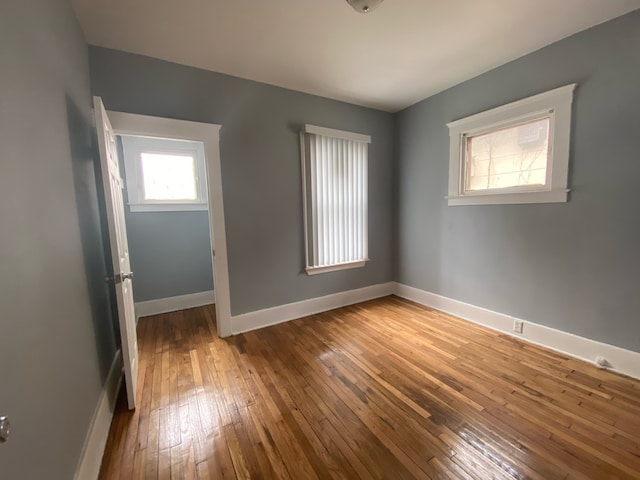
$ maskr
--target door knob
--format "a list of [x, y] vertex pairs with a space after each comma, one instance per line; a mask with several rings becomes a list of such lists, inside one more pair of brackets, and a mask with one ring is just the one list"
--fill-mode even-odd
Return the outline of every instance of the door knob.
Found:
[[10, 435], [10, 429], [11, 427], [10, 422], [8, 417], [4, 416], [3, 416], [1, 417], [0, 418], [0, 443], [3, 443], [7, 441]]
[[105, 283], [114, 283], [116, 284], [121, 283], [128, 279], [132, 280], [133, 278], [133, 272], [129, 272], [128, 274], [118, 274], [114, 276], [116, 277], [110, 276], [105, 276], [104, 279]]

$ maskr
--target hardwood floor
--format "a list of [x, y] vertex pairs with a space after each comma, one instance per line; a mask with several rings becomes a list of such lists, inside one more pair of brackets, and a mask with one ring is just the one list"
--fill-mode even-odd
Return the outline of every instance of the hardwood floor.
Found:
[[394, 297], [387, 297], [225, 339], [216, 337], [214, 307], [206, 307], [141, 319], [138, 328], [140, 350], [139, 409], [129, 413], [122, 394], [112, 423], [100, 478], [114, 478], [227, 478], [328, 479], [332, 478], [591, 479], [640, 478], [640, 382], [595, 368], [591, 365]]

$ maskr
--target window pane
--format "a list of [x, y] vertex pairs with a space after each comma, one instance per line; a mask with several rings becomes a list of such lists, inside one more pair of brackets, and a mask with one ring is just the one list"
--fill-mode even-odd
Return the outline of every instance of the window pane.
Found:
[[196, 200], [197, 198], [194, 157], [186, 155], [180, 155], [149, 153], [141, 153], [141, 157], [145, 200]]
[[538, 120], [476, 136], [468, 137], [466, 148], [465, 191], [473, 191], [535, 185], [545, 185], [548, 159], [549, 131], [549, 117]]

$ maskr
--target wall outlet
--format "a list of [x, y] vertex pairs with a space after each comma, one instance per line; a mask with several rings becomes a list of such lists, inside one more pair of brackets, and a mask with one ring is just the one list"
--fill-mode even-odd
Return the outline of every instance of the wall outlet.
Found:
[[513, 327], [513, 331], [516, 333], [522, 334], [523, 333], [523, 329], [524, 323], [522, 320], [514, 320]]

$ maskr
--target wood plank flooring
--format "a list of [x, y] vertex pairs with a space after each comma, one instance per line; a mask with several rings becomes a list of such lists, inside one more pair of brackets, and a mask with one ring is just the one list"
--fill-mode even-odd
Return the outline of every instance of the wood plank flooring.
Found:
[[128, 412], [122, 391], [110, 432], [100, 477], [106, 479], [216, 479], [220, 478], [289, 479], [443, 479], [640, 479], [640, 386], [639, 382], [392, 296], [316, 315], [223, 340], [217, 337], [214, 307], [205, 307], [140, 319], [138, 327], [140, 354], [139, 409]]

